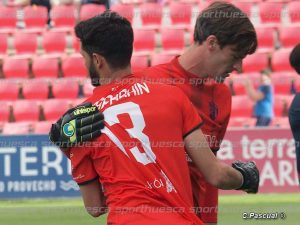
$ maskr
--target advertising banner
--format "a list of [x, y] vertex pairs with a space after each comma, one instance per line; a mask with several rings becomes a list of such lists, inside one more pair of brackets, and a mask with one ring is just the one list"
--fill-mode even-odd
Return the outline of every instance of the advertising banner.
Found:
[[[299, 192], [300, 190], [298, 183], [298, 176], [296, 166], [295, 143], [290, 130], [288, 129], [277, 129], [263, 128], [259, 129], [232, 129], [228, 131], [221, 145], [221, 149], [218, 153], [218, 158], [229, 164], [236, 160], [249, 161], [255, 161], [260, 171], [260, 192], [268, 193], [275, 192]], [[226, 191], [222, 193], [231, 193]]]
[[[79, 187], [72, 179], [71, 175], [71, 165], [67, 159], [58, 148], [50, 143], [47, 135], [29, 135], [27, 136], [0, 136], [0, 199], [27, 198], [62, 197], [67, 197], [80, 196]], [[298, 179], [298, 175], [296, 170], [295, 149], [295, 145], [290, 130], [286, 129], [230, 129], [227, 133], [221, 145], [221, 149], [218, 153], [218, 158], [229, 164], [236, 160], [249, 161], [255, 161], [260, 171], [260, 192], [266, 193], [285, 192], [299, 192]], [[221, 191], [225, 194], [240, 193], [236, 191]]]
[[31, 135], [29, 136], [0, 136], [0, 199], [9, 198], [13, 198], [58, 197], [62, 196], [67, 197], [76, 196], [80, 195], [78, 186], [72, 179], [70, 175], [71, 167], [69, 162], [59, 149], [51, 144], [47, 135]]

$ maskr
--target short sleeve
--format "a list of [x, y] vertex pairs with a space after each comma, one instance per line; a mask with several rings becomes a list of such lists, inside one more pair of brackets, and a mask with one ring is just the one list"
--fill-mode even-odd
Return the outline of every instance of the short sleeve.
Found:
[[181, 106], [183, 122], [183, 138], [184, 138], [197, 129], [200, 128], [203, 123], [203, 122], [196, 109], [186, 95], [180, 90], [181, 94], [180, 95], [182, 100], [181, 101]]
[[70, 150], [70, 157], [72, 168], [72, 175], [75, 182], [79, 185], [83, 185], [92, 181], [93, 181], [98, 178], [98, 175], [94, 167], [93, 162], [91, 156], [91, 149], [87, 148], [79, 147], [75, 147]]

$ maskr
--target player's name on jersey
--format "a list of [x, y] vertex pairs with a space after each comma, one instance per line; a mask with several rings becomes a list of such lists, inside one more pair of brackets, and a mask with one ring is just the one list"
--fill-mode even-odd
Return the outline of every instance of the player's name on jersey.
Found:
[[[121, 100], [122, 99], [127, 98], [131, 96], [136, 96], [150, 93], [150, 90], [147, 84], [143, 82], [144, 83], [136, 83], [131, 86], [127, 88], [123, 89], [116, 93], [107, 95], [108, 96], [103, 97], [98, 101], [95, 104], [100, 110], [104, 108], [104, 107], [108, 105], [109, 106]], [[119, 87], [115, 87], [116, 90]]]

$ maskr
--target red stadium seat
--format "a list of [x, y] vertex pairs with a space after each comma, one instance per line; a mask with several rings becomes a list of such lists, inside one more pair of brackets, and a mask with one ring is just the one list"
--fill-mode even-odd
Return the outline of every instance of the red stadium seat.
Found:
[[258, 44], [258, 51], [261, 52], [270, 52], [274, 51], [275, 45], [275, 38], [274, 29], [270, 27], [263, 27], [259, 26], [255, 28], [257, 34]]
[[290, 125], [289, 122], [288, 117], [276, 117], [272, 119], [272, 121], [271, 126], [275, 127], [286, 128], [290, 129]]
[[0, 106], [1, 104], [0, 111], [0, 122], [8, 122], [10, 117], [10, 107], [9, 102], [5, 101], [0, 101]]
[[32, 70], [35, 77], [36, 78], [57, 78], [58, 76], [59, 67], [58, 63], [58, 59], [50, 57], [44, 56], [40, 57], [37, 57], [33, 58], [32, 65]]
[[293, 23], [300, 23], [300, 12], [299, 14], [300, 2], [298, 1], [292, 1], [287, 4], [288, 14], [289, 12], [290, 21]]
[[76, 37], [77, 36], [73, 34], [72, 36], [72, 40], [73, 48], [75, 52], [80, 52], [80, 40]]
[[184, 30], [178, 29], [162, 29], [161, 34], [162, 43], [162, 47], [164, 51], [170, 51], [175, 53], [181, 53], [183, 50], [185, 45], [184, 40]]
[[84, 96], [86, 97], [90, 97], [93, 93], [93, 91], [95, 87], [93, 85], [92, 87], [91, 81], [92, 80], [89, 79], [85, 80], [83, 84], [83, 88]]
[[134, 30], [134, 51], [135, 53], [146, 54], [150, 54], [153, 50], [154, 52], [155, 44], [155, 31], [153, 30], [143, 30], [137, 29], [139, 30]]
[[88, 72], [85, 66], [83, 57], [79, 54], [74, 54], [62, 59], [62, 69], [64, 77], [87, 77]]
[[66, 36], [66, 32], [62, 32], [52, 31], [51, 30], [43, 33], [43, 38], [42, 45], [44, 49], [47, 54], [58, 54], [59, 57], [65, 50], [67, 46]]
[[70, 103], [68, 99], [50, 99], [43, 102], [43, 110], [45, 118], [48, 121], [57, 121], [70, 107]]
[[75, 9], [74, 5], [56, 5], [58, 6], [53, 6], [50, 13], [52, 21], [54, 25], [54, 29], [56, 30], [59, 29], [66, 30], [64, 31], [72, 30], [75, 25], [76, 21], [75, 14]]
[[37, 39], [37, 34], [35, 33], [24, 32], [20, 31], [21, 32], [16, 32], [14, 35], [14, 47], [16, 51], [17, 54], [28, 54], [32, 55], [35, 54], [38, 46]]
[[78, 80], [70, 78], [63, 79], [63, 78], [61, 79], [57, 79], [52, 82], [52, 89], [53, 95], [55, 98], [66, 99], [74, 99], [78, 97], [79, 91], [79, 87]]
[[14, 123], [6, 123], [4, 124], [2, 134], [5, 135], [22, 135], [30, 133], [32, 128], [31, 122], [16, 122]]
[[244, 73], [239, 75], [242, 76], [243, 76], [247, 78], [251, 81], [254, 86], [258, 86], [260, 84], [261, 74], [262, 73], [257, 72], [253, 72], [251, 73]]
[[251, 117], [252, 115], [254, 103], [250, 100], [248, 96], [242, 95], [240, 96], [233, 96], [232, 99], [232, 109], [231, 116], [234, 117]]
[[106, 9], [104, 5], [94, 4], [83, 4], [85, 5], [81, 5], [80, 13], [79, 17], [81, 21], [84, 20], [86, 20], [90, 18], [100, 14], [104, 12]]
[[232, 84], [233, 90], [235, 95], [245, 95], [246, 93], [245, 85], [244, 85], [247, 78], [248, 77], [246, 77], [242, 75], [234, 75], [236, 76], [231, 76], [231, 77], [226, 79], [226, 81], [232, 82]]
[[268, 59], [266, 54], [264, 53], [255, 53], [251, 55], [248, 55], [243, 61], [243, 72], [259, 72], [267, 68], [268, 66]]
[[122, 0], [120, 1], [124, 4], [140, 4], [144, 1], [142, 0]]
[[51, 126], [53, 122], [49, 121], [41, 121], [33, 123], [33, 133], [36, 134], [46, 134], [48, 135], [51, 128]]
[[13, 33], [16, 27], [17, 19], [17, 11], [15, 7], [12, 7], [0, 6], [0, 33]]
[[167, 63], [171, 61], [175, 56], [174, 54], [162, 53], [156, 54], [156, 53], [151, 56], [151, 66], [155, 66], [155, 65]]
[[1, 80], [0, 85], [0, 100], [14, 100], [18, 99], [19, 92], [20, 88], [20, 84], [15, 80], [7, 79], [3, 79], [5, 80]]
[[140, 7], [141, 17], [143, 28], [148, 27], [148, 28], [157, 29], [160, 27], [162, 20], [162, 13], [163, 13], [162, 9], [162, 5], [161, 5], [158, 3], [143, 3]]
[[142, 55], [133, 55], [131, 59], [131, 65], [133, 72], [135, 72], [143, 69], [148, 67], [148, 56]]
[[33, 100], [18, 100], [13, 103], [13, 114], [16, 122], [27, 121], [37, 121], [39, 120], [40, 112], [40, 108], [37, 102]]
[[257, 5], [259, 6], [259, 11], [260, 19], [262, 24], [268, 24], [272, 26], [272, 27], [277, 26], [281, 23], [281, 13], [283, 8], [283, 4], [279, 2], [261, 2]]
[[[299, 39], [300, 35], [300, 26], [285, 26], [280, 28], [279, 33], [280, 40], [282, 47], [288, 48], [289, 47], [293, 47], [299, 43], [300, 41]], [[300, 15], [300, 10], [299, 13]]]
[[289, 61], [289, 57], [291, 50], [292, 49], [285, 49], [281, 48], [273, 53], [272, 58], [272, 67], [273, 71], [278, 72], [285, 71], [290, 72], [294, 72], [294, 70], [290, 65]]
[[75, 107], [83, 103], [86, 99], [87, 98], [77, 98], [79, 99], [75, 99], [74, 102], [72, 99], [71, 106], [74, 107]]
[[38, 6], [35, 5], [31, 6], [26, 6], [24, 9], [24, 20], [26, 28], [26, 30], [31, 29], [29, 30], [40, 32], [42, 32], [46, 27], [48, 19], [48, 13], [47, 8], [43, 6]]
[[250, 2], [246, 1], [237, 1], [233, 2], [233, 4], [243, 11], [245, 13], [246, 13], [249, 18], [251, 17], [251, 11], [253, 4], [253, 3], [249, 1]]
[[170, 15], [171, 19], [172, 27], [177, 26], [175, 27], [185, 28], [189, 28], [191, 24], [192, 6], [193, 5], [177, 2], [172, 2], [169, 7], [170, 9]]
[[281, 95], [276, 94], [275, 96], [274, 94], [274, 105], [273, 107], [274, 115], [278, 117], [282, 117], [283, 116], [284, 102], [284, 97]]
[[274, 88], [274, 93], [277, 94], [286, 94], [284, 95], [290, 94], [291, 90], [292, 80], [295, 79], [295, 75], [293, 73], [281, 72], [274, 72], [273, 74], [272, 72], [272, 77], [271, 77]]
[[255, 127], [256, 122], [256, 118], [242, 117], [231, 117], [228, 124], [228, 127], [241, 127], [246, 128], [251, 127]]
[[22, 91], [23, 89], [23, 95], [25, 99], [37, 99], [41, 100], [46, 99], [48, 98], [49, 86], [48, 81], [44, 79], [32, 79], [24, 81], [23, 82], [23, 86]]
[[111, 10], [116, 12], [122, 16], [126, 18], [132, 23], [134, 14], [134, 9], [133, 5], [129, 4], [115, 4], [111, 6]]
[[8, 46], [8, 41], [7, 43], [8, 37], [9, 36], [5, 33], [0, 33], [0, 44], [1, 42], [0, 47], [0, 57], [3, 53], [4, 56], [6, 54]]
[[3, 61], [3, 73], [5, 78], [28, 78], [29, 64], [28, 59], [12, 57], [5, 57]]

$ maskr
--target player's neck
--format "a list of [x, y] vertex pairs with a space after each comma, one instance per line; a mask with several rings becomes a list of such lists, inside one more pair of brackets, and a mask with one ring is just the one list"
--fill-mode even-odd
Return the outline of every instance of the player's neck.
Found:
[[101, 85], [105, 85], [110, 83], [117, 79], [120, 79], [128, 75], [132, 74], [131, 67], [129, 66], [127, 67], [126, 68], [112, 71], [110, 71], [109, 76], [105, 77], [102, 77], [105, 79], [102, 79]]
[[[197, 45], [193, 45], [183, 53], [178, 59], [180, 65], [187, 71], [200, 77], [201, 78], [206, 78], [207, 76], [207, 74], [205, 70], [205, 57], [202, 46]], [[203, 52], [203, 54], [200, 53]]]

